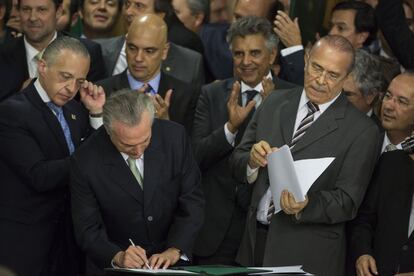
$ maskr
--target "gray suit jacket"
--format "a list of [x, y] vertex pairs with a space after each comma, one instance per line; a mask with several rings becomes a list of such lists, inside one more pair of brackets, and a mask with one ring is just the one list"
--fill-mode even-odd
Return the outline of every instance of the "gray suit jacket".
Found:
[[[335, 101], [312, 125], [292, 150], [294, 160], [329, 157], [336, 157], [332, 163], [313, 184], [307, 194], [309, 201], [298, 220], [293, 216], [280, 212], [272, 217], [267, 238], [263, 266], [274, 266], [302, 264], [305, 270], [316, 275], [344, 275], [346, 239], [345, 234], [345, 223], [355, 217], [365, 192], [377, 159], [379, 138], [378, 128], [367, 116], [360, 112], [348, 102], [342, 93]], [[248, 126], [241, 142], [231, 157], [231, 164], [233, 171], [240, 181], [246, 181], [246, 170], [251, 146], [261, 140], [265, 140], [273, 147], [280, 147], [291, 142], [296, 115], [302, 91], [302, 87], [289, 90], [283, 90], [271, 94], [256, 112]], [[262, 168], [254, 185], [252, 197], [246, 224], [246, 229], [237, 258], [242, 265], [252, 265], [254, 258], [254, 249], [257, 223], [256, 214], [259, 201], [269, 186], [267, 168]]]
[[[193, 84], [200, 88], [205, 82], [205, 80], [203, 60], [201, 54], [189, 49], [180, 46], [170, 42], [170, 48], [166, 60], [163, 61], [162, 66], [162, 71], [184, 82]], [[111, 76], [114, 69], [125, 40], [125, 35], [107, 39], [100, 39], [94, 40], [101, 45], [103, 58], [104, 58], [107, 74]]]

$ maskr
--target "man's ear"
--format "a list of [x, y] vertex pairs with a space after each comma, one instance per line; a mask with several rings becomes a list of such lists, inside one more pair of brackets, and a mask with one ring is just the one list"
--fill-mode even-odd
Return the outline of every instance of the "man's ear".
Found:
[[203, 23], [205, 17], [204, 13], [198, 13], [194, 15], [195, 19], [195, 24], [196, 28], [199, 28]]
[[58, 19], [62, 16], [63, 12], [63, 8], [62, 4], [59, 4], [56, 11], [56, 19]]
[[170, 47], [170, 43], [168, 42], [166, 42], [162, 50], [162, 60], [165, 60], [167, 58], [169, 49]]
[[46, 61], [42, 58], [40, 59], [39, 59], [37, 64], [38, 70], [39, 75], [43, 75], [47, 70], [47, 65]]
[[358, 44], [362, 46], [368, 38], [369, 36], [369, 32], [361, 32], [357, 34], [357, 36]]

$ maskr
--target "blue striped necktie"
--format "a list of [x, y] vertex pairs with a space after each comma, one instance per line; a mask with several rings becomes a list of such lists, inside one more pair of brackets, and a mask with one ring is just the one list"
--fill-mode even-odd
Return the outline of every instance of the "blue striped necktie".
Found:
[[50, 109], [54, 112], [63, 131], [65, 138], [70, 154], [74, 153], [74, 145], [71, 136], [70, 130], [68, 125], [64, 116], [62, 107], [58, 106], [52, 102], [48, 102], [47, 104]]

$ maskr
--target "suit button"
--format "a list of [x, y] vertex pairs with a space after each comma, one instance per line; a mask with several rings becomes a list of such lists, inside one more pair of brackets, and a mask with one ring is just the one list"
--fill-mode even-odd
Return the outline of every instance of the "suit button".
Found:
[[409, 246], [408, 245], [404, 245], [402, 248], [403, 251], [407, 251], [409, 248]]
[[153, 222], [153, 217], [152, 216], [148, 216], [147, 219], [147, 220], [151, 222], [152, 220]]

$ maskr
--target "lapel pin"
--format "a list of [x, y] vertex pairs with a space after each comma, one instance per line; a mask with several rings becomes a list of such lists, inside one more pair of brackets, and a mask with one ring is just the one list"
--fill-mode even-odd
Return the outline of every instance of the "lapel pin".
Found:
[[171, 68], [168, 66], [165, 68], [167, 72], [171, 71]]
[[74, 120], [76, 120], [76, 115], [75, 114], [71, 114], [71, 118]]

